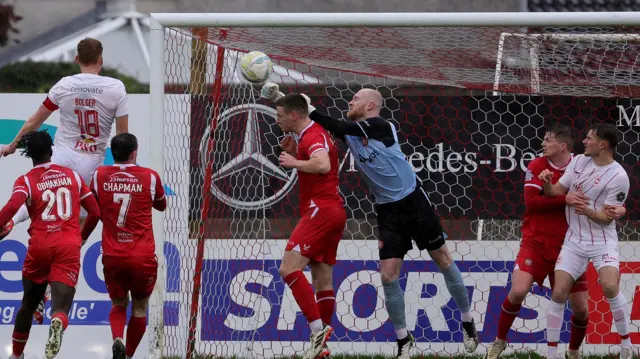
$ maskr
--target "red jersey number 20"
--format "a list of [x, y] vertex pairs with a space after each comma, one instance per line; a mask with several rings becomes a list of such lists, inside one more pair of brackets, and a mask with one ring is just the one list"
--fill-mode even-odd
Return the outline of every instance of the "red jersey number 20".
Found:
[[48, 204], [47, 205], [41, 216], [43, 221], [47, 221], [68, 220], [72, 215], [72, 198], [70, 190], [65, 187], [60, 187], [54, 192], [53, 190], [49, 189], [42, 193], [42, 201]]

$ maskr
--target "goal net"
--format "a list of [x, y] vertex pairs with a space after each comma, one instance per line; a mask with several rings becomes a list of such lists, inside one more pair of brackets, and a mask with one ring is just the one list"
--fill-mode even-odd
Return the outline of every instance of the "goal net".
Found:
[[[632, 342], [640, 343], [640, 299], [633, 299], [640, 279], [640, 248], [638, 230], [640, 161], [640, 28], [594, 24], [587, 26], [525, 26], [527, 18], [512, 26], [358, 26], [354, 23], [283, 26], [283, 21], [257, 28], [251, 24], [253, 14], [237, 15], [238, 26], [217, 26], [212, 14], [204, 14], [196, 27], [191, 21], [151, 31], [157, 39], [152, 89], [152, 104], [162, 124], [163, 179], [173, 189], [164, 221], [164, 291], [160, 296], [163, 319], [155, 329], [152, 347], [166, 357], [279, 357], [300, 354], [309, 338], [309, 327], [277, 270], [287, 241], [299, 217], [297, 173], [278, 166], [279, 142], [283, 135], [276, 122], [275, 106], [259, 96], [260, 86], [247, 83], [239, 73], [239, 58], [248, 51], [263, 51], [272, 59], [275, 68], [270, 80], [280, 85], [281, 91], [307, 93], [317, 109], [343, 119], [353, 94], [363, 87], [379, 89], [385, 99], [381, 115], [395, 124], [405, 153], [441, 217], [448, 236], [447, 244], [464, 276], [481, 342], [476, 354], [482, 354], [495, 337], [501, 305], [511, 285], [511, 272], [519, 244], [521, 220], [524, 211], [523, 184], [527, 163], [540, 154], [544, 127], [557, 122], [573, 126], [578, 134], [575, 152], [579, 154], [589, 125], [598, 122], [616, 123], [622, 140], [615, 158], [627, 169], [632, 185], [626, 204], [628, 215], [618, 222], [622, 273], [620, 286], [632, 310]], [[374, 206], [354, 164], [356, 160], [341, 143], [340, 191], [345, 200], [348, 219], [334, 272], [337, 305], [332, 324], [336, 331], [329, 343], [333, 355], [370, 356], [395, 354], [395, 333], [386, 313], [379, 274]], [[417, 340], [415, 355], [455, 355], [464, 353], [459, 313], [438, 270], [426, 252], [412, 251], [407, 255], [399, 282], [405, 293], [408, 328]], [[550, 295], [548, 280], [543, 287], [534, 286], [510, 332], [508, 352], [545, 351], [545, 309]], [[619, 341], [609, 308], [590, 266], [590, 325], [583, 349], [589, 353], [617, 352]], [[561, 341], [568, 343], [571, 311], [567, 306]], [[537, 18], [541, 14], [516, 14]]]

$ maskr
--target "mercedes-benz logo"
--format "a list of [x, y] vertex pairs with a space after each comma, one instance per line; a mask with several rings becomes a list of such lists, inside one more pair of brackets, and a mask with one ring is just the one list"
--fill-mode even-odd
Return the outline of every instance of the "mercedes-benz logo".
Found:
[[[254, 210], [268, 208], [281, 200], [290, 192], [297, 180], [297, 170], [288, 171], [269, 159], [263, 151], [258, 116], [272, 119], [270, 125], [275, 124], [277, 113], [275, 109], [259, 104], [242, 104], [230, 108], [220, 114], [214, 136], [214, 140], [219, 141], [225, 137], [223, 131], [230, 129], [226, 121], [244, 120], [244, 133], [242, 147], [238, 154], [221, 157], [230, 158], [224, 163], [214, 163], [210, 193], [224, 203], [232, 207], [243, 210]], [[216, 182], [233, 175], [241, 175], [249, 169], [253, 169], [260, 174], [261, 178], [260, 182], [264, 188], [268, 186], [270, 178], [276, 178], [283, 181], [284, 185], [269, 197], [260, 197], [248, 198], [251, 191], [244, 191], [242, 198], [234, 198], [223, 191], [217, 186]], [[208, 141], [211, 134], [210, 128], [208, 127], [201, 141], [199, 149], [201, 166], [204, 174], [211, 154], [207, 153]], [[273, 157], [277, 159], [277, 154], [272, 151]], [[224, 151], [230, 151], [227, 147]]]

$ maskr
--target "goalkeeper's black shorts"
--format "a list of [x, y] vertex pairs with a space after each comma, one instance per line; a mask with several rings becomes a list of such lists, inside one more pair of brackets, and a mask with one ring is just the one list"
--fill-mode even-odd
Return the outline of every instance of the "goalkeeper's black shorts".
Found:
[[412, 239], [416, 244], [421, 251], [425, 249], [430, 251], [438, 249], [445, 244], [445, 237], [440, 219], [424, 191], [419, 185], [412, 193], [399, 201], [376, 205], [378, 225], [379, 253], [380, 259], [399, 258], [404, 258], [407, 252], [413, 248]]

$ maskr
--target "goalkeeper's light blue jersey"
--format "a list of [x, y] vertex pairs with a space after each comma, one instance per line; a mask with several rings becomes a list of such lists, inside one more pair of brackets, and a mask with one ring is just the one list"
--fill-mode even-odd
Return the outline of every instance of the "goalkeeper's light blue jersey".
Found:
[[345, 141], [355, 160], [355, 165], [362, 174], [365, 181], [376, 202], [380, 204], [394, 202], [398, 201], [404, 198], [414, 191], [416, 187], [416, 176], [411, 166], [406, 159], [397, 140], [395, 128], [392, 123], [388, 122], [392, 129], [395, 140], [394, 144], [388, 147], [381, 141], [373, 139], [369, 139], [366, 147], [363, 143], [361, 138], [354, 136], [345, 135]]
[[330, 132], [344, 140], [355, 160], [355, 165], [360, 172], [377, 204], [396, 202], [406, 197], [416, 189], [417, 179], [412, 167], [405, 158], [399, 144], [395, 126], [390, 122], [379, 117], [371, 118], [358, 122], [350, 122], [334, 119], [317, 111], [313, 111], [310, 115], [311, 119], [324, 127]]

